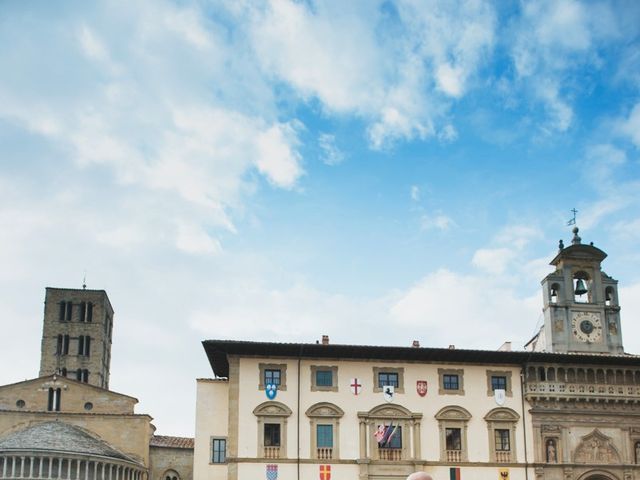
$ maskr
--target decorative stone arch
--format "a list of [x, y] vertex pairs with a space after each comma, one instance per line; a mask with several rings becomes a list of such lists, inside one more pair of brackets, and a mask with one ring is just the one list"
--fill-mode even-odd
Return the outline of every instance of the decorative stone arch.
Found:
[[[286, 458], [287, 450], [287, 423], [288, 417], [292, 415], [292, 410], [283, 403], [275, 401], [266, 401], [257, 406], [252, 412], [257, 418], [258, 427], [257, 430], [258, 437], [257, 446], [258, 449], [257, 454], [257, 458], [267, 458], [271, 459]], [[280, 445], [276, 447], [274, 446], [265, 446], [264, 437], [265, 439], [265, 424], [274, 424], [279, 425], [280, 435]]]
[[180, 474], [175, 470], [173, 469], [168, 469], [161, 475], [160, 480], [181, 480]]
[[574, 463], [605, 464], [618, 464], [622, 463], [620, 454], [610, 438], [596, 429], [583, 437], [575, 451], [573, 459]]
[[[310, 445], [311, 449], [310, 454], [310, 458], [325, 460], [335, 459], [339, 459], [339, 428], [340, 418], [344, 415], [344, 411], [336, 405], [328, 402], [319, 402], [308, 408], [305, 413], [309, 417], [310, 425]], [[333, 443], [332, 448], [324, 447], [318, 447], [317, 442], [317, 435], [316, 433], [318, 425], [332, 425]]]
[[[484, 418], [487, 423], [491, 460], [495, 462], [506, 463], [516, 462], [516, 437], [515, 430], [520, 417], [518, 413], [511, 409], [506, 407], [497, 407], [488, 412]], [[500, 433], [504, 434], [505, 429], [508, 433], [508, 448], [498, 449], [498, 443], [497, 438]]]
[[[420, 427], [422, 413], [412, 412], [403, 406], [389, 403], [376, 406], [366, 412], [357, 412], [360, 424], [360, 459], [386, 460], [398, 460], [417, 459], [421, 458]], [[393, 458], [386, 458], [386, 449], [379, 448], [374, 436], [379, 424], [389, 426], [393, 421], [394, 426], [399, 426], [403, 429], [401, 435], [402, 448], [393, 453]], [[409, 448], [412, 443], [413, 451]]]
[[580, 476], [575, 480], [621, 480], [618, 476], [606, 471], [595, 469], [597, 470], [589, 470]]
[[[446, 462], [459, 462], [468, 461], [467, 434], [468, 421], [472, 418], [471, 413], [463, 407], [455, 405], [451, 405], [442, 408], [434, 415], [439, 425], [440, 449], [440, 460]], [[447, 429], [451, 432], [459, 429], [460, 443], [460, 450], [454, 449], [447, 449]]]

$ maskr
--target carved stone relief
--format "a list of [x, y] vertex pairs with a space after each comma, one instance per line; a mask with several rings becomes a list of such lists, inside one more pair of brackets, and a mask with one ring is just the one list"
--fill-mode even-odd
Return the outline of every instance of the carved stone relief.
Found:
[[574, 463], [603, 464], [618, 464], [622, 462], [616, 448], [611, 444], [610, 438], [604, 435], [596, 429], [591, 434], [584, 436], [575, 451], [574, 458]]

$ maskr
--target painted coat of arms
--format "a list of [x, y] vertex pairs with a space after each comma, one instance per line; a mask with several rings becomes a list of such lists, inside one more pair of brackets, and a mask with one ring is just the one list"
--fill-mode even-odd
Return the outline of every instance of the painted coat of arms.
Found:
[[428, 386], [427, 381], [423, 380], [418, 380], [416, 383], [416, 389], [419, 396], [424, 397], [427, 393], [427, 388]]
[[319, 476], [320, 480], [331, 480], [331, 465], [320, 465], [319, 468]]
[[382, 387], [384, 399], [388, 402], [392, 402], [394, 398], [395, 388], [393, 385], [387, 385]]
[[351, 391], [354, 395], [358, 395], [361, 393], [362, 389], [362, 385], [359, 380], [358, 378], [352, 378], [351, 380], [350, 387]]
[[277, 480], [278, 476], [278, 465], [276, 464], [267, 464], [266, 467], [266, 479], [269, 480]]
[[267, 384], [265, 387], [265, 393], [268, 399], [272, 400], [276, 397], [277, 393], [277, 385], [273, 384]]
[[505, 404], [506, 400], [506, 391], [503, 389], [495, 389], [494, 392], [494, 398], [497, 405], [502, 406]]

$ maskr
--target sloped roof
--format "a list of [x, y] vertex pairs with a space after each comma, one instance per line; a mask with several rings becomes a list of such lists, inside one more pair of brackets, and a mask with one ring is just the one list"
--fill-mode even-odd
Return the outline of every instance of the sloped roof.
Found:
[[162, 436], [158, 435], [154, 435], [150, 441], [150, 446], [153, 447], [175, 448], [190, 449], [194, 449], [194, 438], [186, 437]]
[[139, 463], [106, 442], [93, 436], [83, 429], [63, 422], [54, 421], [35, 424], [10, 434], [0, 439], [0, 452], [7, 451], [48, 451], [99, 456]]
[[463, 349], [354, 345], [331, 344], [327, 345], [317, 344], [257, 342], [226, 340], [206, 340], [202, 343], [213, 371], [219, 377], [229, 377], [228, 355], [250, 357], [285, 358], [323, 358], [334, 359], [400, 361], [435, 363], [454, 363], [493, 364], [519, 366], [530, 363], [559, 363], [566, 364], [575, 363], [599, 365], [619, 365], [640, 366], [640, 356], [624, 354], [568, 353], [512, 351], [468, 350]]

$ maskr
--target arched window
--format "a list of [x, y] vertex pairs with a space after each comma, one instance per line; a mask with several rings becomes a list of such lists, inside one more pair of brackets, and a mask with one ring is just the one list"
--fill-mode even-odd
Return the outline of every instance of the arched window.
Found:
[[509, 463], [516, 462], [516, 453], [515, 442], [516, 438], [515, 431], [517, 423], [520, 417], [515, 411], [509, 408], [499, 407], [492, 410], [484, 417], [487, 423], [491, 457], [491, 461], [501, 463]]
[[439, 424], [440, 442], [440, 460], [449, 463], [455, 463], [468, 461], [467, 436], [467, 425], [472, 416], [467, 410], [462, 407], [453, 405], [442, 408], [435, 416]]
[[550, 288], [550, 296], [549, 300], [551, 304], [555, 304], [558, 303], [558, 300], [560, 292], [560, 285], [557, 283], [553, 283]]
[[588, 274], [584, 271], [579, 271], [574, 273], [573, 278], [573, 285], [574, 301], [578, 303], [588, 303], [592, 302], [591, 280]]
[[415, 413], [400, 405], [385, 404], [374, 407], [370, 411], [357, 413], [360, 421], [360, 452], [362, 456], [376, 460], [397, 461], [421, 457], [420, 436], [420, 424], [422, 417], [422, 413]]
[[291, 409], [282, 403], [274, 401], [267, 401], [256, 407], [253, 411], [258, 421], [258, 457], [270, 459], [286, 458], [287, 447], [287, 422], [288, 418], [292, 413]]
[[344, 415], [344, 411], [334, 404], [326, 402], [321, 402], [313, 405], [305, 412], [310, 421], [310, 431], [311, 447], [310, 458], [324, 460], [339, 459], [339, 420]]
[[180, 475], [175, 470], [171, 469], [166, 471], [165, 472], [160, 479], [161, 480], [180, 480]]

